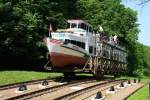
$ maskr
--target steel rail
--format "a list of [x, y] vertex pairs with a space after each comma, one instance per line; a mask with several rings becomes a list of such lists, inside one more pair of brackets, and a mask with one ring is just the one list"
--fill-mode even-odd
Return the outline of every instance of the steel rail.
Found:
[[38, 79], [40, 80], [35, 80], [23, 82], [16, 83], [4, 85], [2, 86], [0, 86], [0, 91], [3, 90], [5, 90], [19, 87], [19, 86], [24, 84], [25, 85], [29, 85], [36, 84], [40, 83], [45, 80], [49, 82], [52, 82], [56, 80], [54, 79], [55, 80], [51, 79]]
[[107, 85], [111, 83], [120, 82], [125, 81], [125, 79], [120, 79], [122, 80], [113, 80], [101, 83], [88, 87], [74, 92], [68, 94], [57, 98], [54, 100], [69, 100], [83, 94], [84, 93], [89, 92], [93, 90], [101, 87], [105, 85]]
[[87, 80], [89, 81], [83, 80], [78, 80], [80, 81], [75, 81], [67, 83], [60, 85], [55, 86], [43, 89], [31, 92], [30, 92], [20, 95], [13, 97], [8, 98], [5, 100], [25, 100], [39, 96], [45, 94], [53, 92], [66, 87], [67, 86], [76, 86], [82, 84], [96, 82], [96, 80], [89, 80], [91, 81]]
[[[106, 90], [110, 88], [112, 86], [116, 86], [120, 84], [121, 83], [116, 82], [118, 83], [111, 83], [114, 84], [101, 90], [101, 92]], [[95, 93], [93, 93], [88, 96], [83, 98], [82, 100], [87, 100], [85, 99], [89, 98], [97, 93], [96, 91]]]

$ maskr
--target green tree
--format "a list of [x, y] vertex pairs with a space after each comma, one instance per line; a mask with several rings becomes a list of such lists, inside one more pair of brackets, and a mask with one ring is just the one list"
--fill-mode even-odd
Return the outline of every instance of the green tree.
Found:
[[[54, 31], [58, 28], [64, 28], [66, 25], [65, 19], [83, 19], [87, 21], [92, 25], [94, 30], [96, 30], [99, 28], [96, 26], [101, 25], [104, 29], [105, 33], [109, 35], [114, 35], [114, 34], [118, 35], [120, 40], [126, 44], [128, 49], [129, 55], [128, 59], [129, 73], [132, 74], [136, 71], [140, 70], [140, 72], [144, 68], [149, 68], [149, 56], [143, 56], [143, 52], [148, 52], [149, 48], [142, 45], [137, 42], [139, 30], [138, 31], [137, 16], [137, 12], [136, 12], [129, 8], [125, 8], [121, 3], [121, 0], [63, 0], [0, 0], [0, 57], [4, 60], [0, 62], [2, 63], [4, 61], [15, 62], [12, 60], [15, 60], [17, 64], [23, 62], [26, 64], [39, 65], [38, 61], [43, 64], [43, 60], [45, 60], [46, 50], [43, 43], [43, 38], [48, 32], [48, 28], [50, 23], [52, 24]], [[147, 71], [142, 71], [145, 72]]]
[[109, 34], [110, 35], [118, 35], [120, 40], [125, 43], [128, 49], [129, 53], [128, 59], [129, 65], [129, 73], [132, 74], [133, 72], [137, 67], [137, 61], [138, 59], [136, 55], [136, 46], [138, 37], [139, 29], [138, 31], [137, 16], [137, 12], [129, 8], [125, 8], [124, 5], [121, 4], [121, 0], [79, 0], [77, 3], [78, 13], [79, 11], [78, 15], [81, 19], [85, 19], [86, 20], [93, 25], [94, 30], [97, 30], [98, 27], [96, 26], [101, 25], [104, 29], [105, 33]]
[[18, 0], [13, 0], [15, 1], [9, 0], [4, 1], [0, 0], [0, 17], [1, 21], [0, 26], [0, 47], [1, 47], [0, 51], [1, 59], [5, 60], [9, 60], [7, 59], [10, 58], [9, 61], [14, 60], [16, 60], [11, 62], [18, 63], [20, 61], [24, 62], [25, 61], [29, 63], [36, 64], [37, 64], [38, 59], [42, 59], [45, 57], [43, 57], [46, 53], [42, 42], [43, 37], [48, 33], [48, 29], [50, 22], [54, 27], [63, 27], [65, 23], [64, 22], [64, 18], [62, 13], [58, 10], [57, 12], [57, 7], [59, 7], [59, 3], [55, 2], [49, 2], [49, 0], [22, 0], [24, 1]]
[[135, 42], [138, 38], [138, 33], [139, 31], [137, 27], [138, 26], [137, 21], [137, 12], [136, 12], [129, 8], [125, 8], [124, 5], [122, 5], [120, 0], [81, 0], [79, 1], [78, 2], [78, 9], [79, 15], [78, 15], [81, 19], [85, 19], [86, 20], [92, 24], [94, 29], [97, 30], [99, 23], [103, 27], [105, 32], [108, 34], [112, 35], [116, 34], [121, 38], [125, 39], [126, 41], [130, 41]]

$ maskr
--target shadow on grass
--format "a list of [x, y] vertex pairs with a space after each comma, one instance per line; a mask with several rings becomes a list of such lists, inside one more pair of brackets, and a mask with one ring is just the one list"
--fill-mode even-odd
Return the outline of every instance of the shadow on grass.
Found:
[[17, 65], [6, 65], [8, 66], [4, 65], [0, 65], [0, 71], [33, 71], [42, 72], [40, 71], [44, 72], [48, 72], [42, 67], [44, 66], [31, 66]]
[[[97, 79], [90, 73], [86, 74], [88, 73], [84, 74], [86, 73], [79, 73], [74, 76], [66, 77], [62, 76], [55, 78], [54, 77], [55, 81], [60, 82], [68, 82], [72, 80], [83, 80], [81, 79], [86, 80], [87, 79], [88, 80], [92, 79], [90, 80], [95, 80]], [[113, 76], [108, 75], [104, 76], [102, 79], [96, 80], [98, 81], [110, 80], [114, 80], [115, 78]], [[47, 78], [50, 79], [54, 79], [48, 76]]]
[[[85, 76], [80, 75], [82, 76], [78, 75], [74, 75], [76, 76], [68, 77], [63, 77], [65, 76], [54, 78], [56, 82], [68, 82], [74, 80], [75, 81], [76, 80], [80, 80], [85, 79], [83, 80], [88, 79], [94, 79], [93, 76], [89, 76], [83, 75]], [[53, 78], [47, 77], [48, 79], [52, 79]]]
[[45, 59], [37, 60], [25, 57], [18, 57], [11, 56], [9, 57], [0, 57], [0, 71], [10, 71], [8, 70], [12, 71], [10, 70], [14, 71], [12, 70], [28, 71], [45, 71], [43, 67], [46, 63], [48, 61]]

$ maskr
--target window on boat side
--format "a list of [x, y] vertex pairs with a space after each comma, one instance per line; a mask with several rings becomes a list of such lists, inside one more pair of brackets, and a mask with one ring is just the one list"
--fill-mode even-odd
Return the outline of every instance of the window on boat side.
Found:
[[94, 48], [94, 53], [96, 56], [96, 48]]
[[81, 42], [81, 46], [84, 50], [85, 48], [85, 43], [83, 42]]
[[71, 44], [77, 45], [75, 44], [77, 44], [75, 40], [71, 40]]
[[84, 49], [85, 49], [85, 43], [73, 40], [65, 39], [64, 45], [65, 44], [70, 43], [80, 47]]
[[93, 46], [89, 46], [89, 53], [93, 53]]
[[77, 44], [76, 45], [80, 47], [81, 47], [81, 42], [77, 41], [76, 42]]
[[89, 28], [89, 32], [92, 32], [92, 28], [90, 26]]
[[72, 42], [68, 39], [65, 39], [64, 45], [65, 44], [70, 43]]
[[77, 41], [77, 44], [76, 45], [84, 49], [85, 49], [85, 43]]

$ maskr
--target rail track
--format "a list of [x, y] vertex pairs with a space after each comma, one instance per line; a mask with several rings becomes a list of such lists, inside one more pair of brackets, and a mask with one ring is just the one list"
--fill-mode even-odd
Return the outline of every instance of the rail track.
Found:
[[80, 80], [71, 80], [71, 81], [62, 83], [61, 81], [47, 80], [49, 85], [44, 87], [45, 88], [38, 87], [42, 85], [41, 84], [43, 80], [30, 82], [26, 82], [27, 88], [28, 86], [28, 90], [26, 91], [24, 91], [20, 93], [16, 93], [17, 89], [18, 91], [18, 86], [22, 85], [20, 84], [25, 84], [25, 83], [18, 84], [14, 84], [9, 86], [9, 85], [1, 87], [0, 94], [0, 99], [3, 100], [5, 99], [6, 100], [22, 99], [26, 100], [25, 99], [34, 97], [40, 95], [44, 94], [43, 93], [56, 91], [57, 90], [60, 88], [62, 88], [66, 86], [73, 86], [85, 83], [90, 83], [95, 81], [97, 80], [89, 79], [84, 79]]
[[52, 100], [53, 100], [60, 96], [67, 95], [65, 94], [70, 93], [78, 90], [81, 89], [91, 86], [93, 86], [93, 85], [105, 82], [107, 81], [98, 81], [100, 82], [96, 81], [92, 81], [94, 82], [83, 82], [82, 84], [68, 85], [63, 88], [59, 88], [57, 91], [46, 93], [43, 94], [45, 95], [40, 95], [36, 97], [32, 98], [29, 99], [31, 100], [35, 100], [48, 99], [48, 98]]
[[[28, 85], [37, 84], [41, 83], [45, 80], [49, 82], [55, 82], [53, 81], [59, 82], [68, 81], [72, 81], [70, 79], [66, 79], [63, 77], [58, 77], [60, 78], [50, 79], [42, 79], [29, 81], [16, 83], [8, 84], [0, 86], [0, 91], [14, 88], [17, 88], [21, 85]], [[83, 79], [87, 79], [85, 76]], [[79, 80], [78, 78], [77, 80]], [[82, 79], [82, 78], [81, 77], [81, 79]]]
[[[17, 87], [18, 89], [19, 84], [13, 86], [9, 86], [12, 88], [10, 89], [9, 90], [7, 86], [2, 87], [2, 89], [0, 91], [0, 99], [3, 100], [28, 100], [26, 99], [34, 100], [38, 100], [50, 98], [49, 99], [61, 100], [72, 99], [77, 100], [82, 98], [83, 100], [88, 98], [96, 93], [95, 91], [99, 91], [97, 90], [99, 89], [103, 90], [111, 86], [118, 84], [123, 81], [127, 81], [125, 80], [113, 80], [107, 79], [103, 81], [97, 81], [94, 79], [84, 79], [80, 80], [73, 80], [69, 82], [66, 82], [62, 84], [59, 83], [61, 82], [56, 82], [53, 80], [48, 80], [49, 85], [44, 88], [39, 88], [39, 83], [40, 85], [43, 80], [34, 81], [32, 82], [34, 83], [30, 82], [25, 83], [28, 84], [29, 90], [21, 93], [14, 93]], [[1, 95], [3, 93], [6, 95]], [[82, 96], [85, 95], [87, 96]], [[87, 94], [88, 92], [88, 96]]]
[[35, 80], [24, 82], [15, 83], [6, 85], [0, 86], [0, 91], [9, 89], [14, 88], [16, 88], [23, 84], [27, 85], [38, 84], [40, 83], [44, 80], [46, 80], [50, 82], [51, 81], [55, 81], [51, 79], [50, 80], [48, 79], [41, 79], [39, 80]]
[[[89, 96], [86, 95], [88, 94], [87, 93], [98, 90], [98, 89], [106, 87], [109, 88], [107, 87], [113, 86], [120, 83], [121, 82], [126, 80], [110, 80], [112, 81], [108, 81], [104, 82], [94, 85], [88, 87], [74, 92], [61, 96], [57, 98], [54, 99], [57, 100], [73, 100], [71, 99], [75, 100], [79, 100], [80, 99], [81, 100], [81, 98], [84, 100], [85, 99], [89, 97]], [[83, 99], [83, 95], [84, 95], [88, 97], [85, 97]]]
[[[114, 93], [120, 89], [125, 87], [120, 87], [120, 85], [121, 81], [112, 81], [112, 82], [108, 84], [109, 83], [103, 84], [99, 87], [94, 87], [96, 88], [92, 87], [95, 88], [91, 90], [87, 90], [75, 95], [71, 96], [73, 94], [70, 94], [70, 97], [67, 97], [74, 100], [79, 100], [80, 97], [80, 100], [90, 100], [94, 98], [97, 94], [99, 92], [100, 92], [104, 95], [101, 97], [106, 97], [110, 94], [106, 92], [109, 92], [110, 88], [113, 87], [114, 87], [114, 91], [111, 92]], [[125, 83], [124, 81], [123, 83]], [[65, 99], [65, 96], [64, 97]]]
[[43, 94], [45, 95], [40, 95], [36, 97], [32, 98], [29, 99], [32, 100], [39, 100], [44, 99], [57, 100], [62, 99], [62, 98], [66, 100], [70, 100], [71, 99], [69, 98], [65, 97], [69, 95], [70, 98], [70, 95], [70, 94], [74, 93], [72, 94], [77, 93], [77, 94], [81, 91], [83, 91], [88, 88], [90, 89], [91, 87], [100, 86], [103, 84], [107, 84], [106, 83], [110, 84], [110, 82], [114, 82], [118, 80], [105, 80], [107, 81], [102, 81], [96, 82], [98, 81], [88, 83], [86, 82], [82, 84], [77, 84], [73, 86], [72, 85], [70, 86], [65, 86], [65, 88], [58, 89], [57, 91], [46, 93]]
[[[46, 80], [46, 83], [47, 81], [49, 85], [50, 83], [53, 87], [53, 85], [57, 85], [59, 83], [59, 79], [39, 79], [41, 80], [36, 80], [24, 82], [17, 83], [1, 86], [0, 87], [0, 100], [2, 99], [6, 99], [13, 96], [17, 96], [21, 94], [23, 94], [27, 92], [31, 92], [31, 91], [40, 89], [40, 84], [44, 83], [42, 82]], [[25, 92], [23, 91], [18, 91], [21, 86], [25, 86], [27, 90]]]

